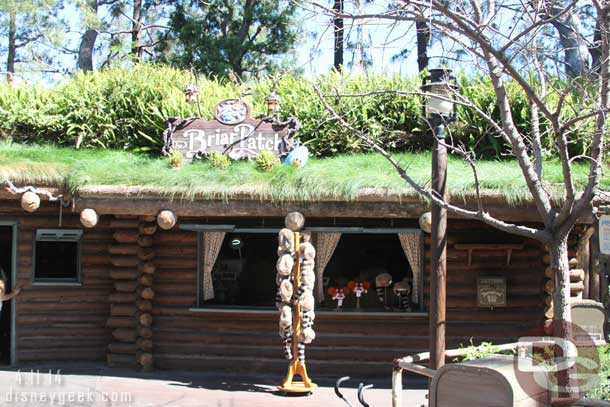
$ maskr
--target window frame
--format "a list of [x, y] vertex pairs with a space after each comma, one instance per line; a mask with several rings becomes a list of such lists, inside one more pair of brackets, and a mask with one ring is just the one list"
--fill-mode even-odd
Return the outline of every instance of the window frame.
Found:
[[[273, 228], [239, 227], [235, 225], [225, 224], [182, 224], [178, 227], [182, 230], [194, 232], [197, 234], [197, 266], [196, 271], [197, 279], [197, 293], [196, 306], [190, 308], [191, 311], [195, 310], [205, 312], [212, 312], [216, 311], [221, 312], [241, 311], [254, 312], [276, 312], [274, 307], [236, 306], [206, 305], [202, 303], [203, 275], [202, 261], [203, 259], [203, 232], [210, 231], [222, 231], [228, 233], [278, 233], [282, 228]], [[418, 232], [424, 234], [420, 228], [399, 227], [395, 228], [351, 227], [332, 226], [326, 227], [312, 227], [306, 227], [301, 231], [313, 233], [320, 232], [339, 232], [349, 234], [395, 234], [397, 237], [400, 232]], [[425, 266], [419, 284], [419, 299], [421, 306], [421, 311], [403, 312], [365, 312], [357, 311], [349, 312], [349, 314], [367, 315], [372, 314], [427, 315], [429, 310], [424, 306]], [[420, 253], [422, 265], [425, 263], [424, 239], [421, 239]], [[319, 310], [322, 312], [327, 312], [332, 313], [336, 311]]]
[[[37, 286], [82, 286], [82, 266], [81, 262], [82, 258], [82, 249], [83, 229], [76, 229], [46, 228], [44, 229], [36, 229], [33, 238], [32, 263], [32, 285]], [[76, 278], [36, 278], [37, 258], [37, 242], [74, 242], [77, 244], [76, 251]], [[55, 234], [55, 238], [51, 238], [50, 234]]]

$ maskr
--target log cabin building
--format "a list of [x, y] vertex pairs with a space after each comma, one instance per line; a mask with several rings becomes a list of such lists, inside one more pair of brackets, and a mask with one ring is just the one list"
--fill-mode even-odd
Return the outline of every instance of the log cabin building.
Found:
[[[134, 187], [87, 187], [73, 196], [69, 208], [43, 199], [38, 210], [28, 214], [20, 205], [19, 196], [4, 192], [0, 196], [0, 262], [10, 285], [24, 285], [23, 293], [7, 305], [2, 314], [2, 364], [55, 361], [106, 361], [109, 365], [146, 369], [242, 370], [282, 374], [286, 366], [277, 327], [278, 312], [274, 307], [277, 234], [287, 213], [296, 209], [306, 216], [306, 226], [317, 249], [317, 279], [316, 341], [307, 348], [307, 363], [311, 376], [355, 374], [365, 368], [368, 375], [387, 376], [394, 358], [428, 349], [428, 321], [430, 237], [420, 229], [419, 217], [428, 210], [427, 204], [413, 196], [362, 195], [352, 201], [333, 200], [304, 203], [274, 203], [245, 197], [217, 200], [172, 201], [152, 191]], [[542, 335], [548, 304], [547, 252], [538, 242], [502, 233], [481, 223], [451, 217], [448, 222], [447, 283], [447, 348], [483, 342], [504, 343], [525, 335]], [[592, 221], [585, 218], [572, 234], [570, 249], [574, 271], [573, 295], [599, 300], [607, 284], [593, 264], [594, 245], [580, 239]], [[500, 195], [486, 197], [486, 205], [491, 214], [515, 222], [535, 222], [536, 211], [530, 206], [509, 206]], [[357, 303], [353, 292], [346, 290], [340, 311], [328, 288], [345, 288], [351, 281], [369, 281], [370, 287]], [[157, 224], [157, 214], [167, 209], [177, 216], [177, 223], [166, 231]], [[93, 208], [100, 217], [94, 227], [84, 228], [79, 215], [85, 208]], [[376, 275], [390, 273], [394, 285], [376, 288]], [[408, 297], [392, 287], [405, 279], [410, 283]]]

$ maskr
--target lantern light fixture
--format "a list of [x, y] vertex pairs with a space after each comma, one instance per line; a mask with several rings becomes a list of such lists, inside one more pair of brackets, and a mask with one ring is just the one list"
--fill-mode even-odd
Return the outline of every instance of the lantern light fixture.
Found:
[[281, 99], [279, 95], [274, 91], [272, 91], [265, 99], [265, 101], [267, 105], [267, 115], [269, 116], [273, 116], [279, 114], [281, 110]]
[[424, 117], [431, 119], [438, 118], [447, 123], [456, 119], [457, 115], [455, 100], [455, 93], [458, 89], [457, 82], [450, 69], [442, 68], [428, 70], [430, 74], [423, 79], [422, 89], [425, 95], [424, 106]]
[[194, 103], [198, 102], [199, 96], [199, 92], [198, 88], [195, 84], [191, 83], [189, 84], [188, 84], [184, 90], [185, 97], [185, 101], [190, 104], [194, 104]]

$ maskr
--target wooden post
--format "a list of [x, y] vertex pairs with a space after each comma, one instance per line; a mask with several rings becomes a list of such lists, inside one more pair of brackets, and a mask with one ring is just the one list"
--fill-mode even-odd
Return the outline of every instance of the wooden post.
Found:
[[[445, 209], [433, 203], [432, 207], [431, 244], [431, 280], [429, 324], [430, 334], [430, 368], [436, 370], [442, 367], [445, 361], [446, 300], [446, 235], [447, 213]], [[432, 159], [432, 189], [434, 194], [441, 199], [446, 200], [446, 186], [447, 152], [444, 142], [444, 135], [445, 129], [442, 119], [438, 118], [434, 131], [435, 138]]]

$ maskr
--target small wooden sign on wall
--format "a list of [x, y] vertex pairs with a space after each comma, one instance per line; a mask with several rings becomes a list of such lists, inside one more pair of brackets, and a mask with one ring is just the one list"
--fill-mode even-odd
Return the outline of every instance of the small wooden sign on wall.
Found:
[[492, 308], [497, 307], [505, 307], [507, 303], [506, 295], [507, 291], [506, 277], [484, 276], [478, 277], [477, 286], [477, 305], [480, 307]]

